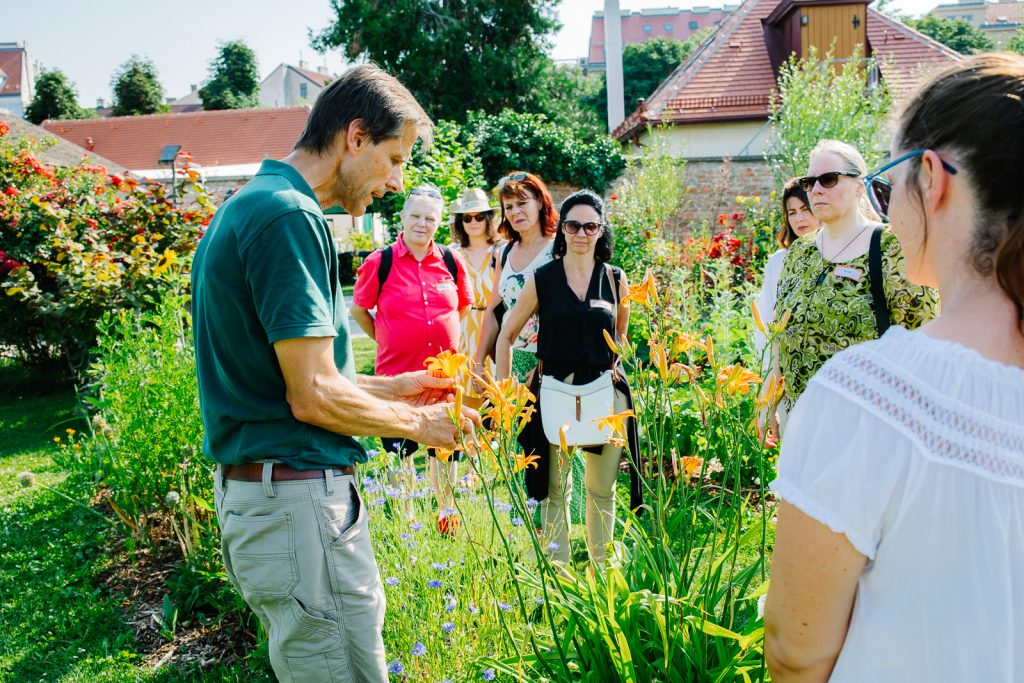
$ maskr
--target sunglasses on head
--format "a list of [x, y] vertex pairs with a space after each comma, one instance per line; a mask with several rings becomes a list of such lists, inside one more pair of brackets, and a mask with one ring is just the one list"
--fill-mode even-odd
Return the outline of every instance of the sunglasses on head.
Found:
[[856, 178], [860, 176], [857, 172], [834, 171], [815, 176], [806, 176], [799, 179], [798, 183], [805, 193], [810, 193], [817, 182], [824, 188], [832, 188], [836, 186], [841, 176]]
[[462, 214], [463, 222], [476, 222], [474, 221], [484, 222], [488, 221], [491, 215], [490, 213], [479, 213], [477, 214]]
[[424, 196], [437, 199], [442, 199], [442, 196], [439, 191], [429, 188], [414, 188], [408, 192], [408, 196]]
[[563, 227], [568, 234], [575, 235], [582, 229], [587, 236], [592, 236], [596, 235], [603, 230], [603, 224], [595, 222], [580, 223], [574, 220], [567, 220], [563, 222]]
[[[880, 176], [890, 169], [903, 162], [926, 153], [927, 149], [919, 149], [907, 153], [900, 157], [888, 163], [864, 177], [863, 181], [871, 204], [880, 217], [887, 220], [892, 190], [892, 184]], [[951, 174], [957, 174], [957, 169], [944, 160], [940, 160], [943, 168]]]
[[498, 185], [500, 186], [510, 181], [521, 182], [527, 179], [529, 174], [525, 172], [515, 172], [505, 176], [499, 180]]

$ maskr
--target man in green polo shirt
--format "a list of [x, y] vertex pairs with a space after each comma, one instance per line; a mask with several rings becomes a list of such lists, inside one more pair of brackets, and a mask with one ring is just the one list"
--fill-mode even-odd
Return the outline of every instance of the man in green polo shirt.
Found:
[[451, 382], [415, 372], [387, 378], [356, 377], [334, 241], [321, 209], [340, 204], [352, 215], [362, 215], [374, 198], [402, 188], [402, 168], [417, 137], [428, 143], [433, 124], [408, 90], [377, 67], [365, 64], [349, 71], [323, 90], [291, 155], [280, 161], [266, 160], [255, 178], [220, 207], [196, 251], [192, 274], [194, 330], [201, 411], [205, 428], [204, 453], [217, 463], [215, 499], [225, 566], [231, 580], [268, 630], [271, 663], [280, 681], [387, 681], [382, 632], [385, 601], [369, 538], [366, 515], [354, 479], [353, 464], [366, 461], [368, 455], [352, 436], [392, 435], [447, 449], [480, 418], [468, 409], [457, 428], [449, 416]]

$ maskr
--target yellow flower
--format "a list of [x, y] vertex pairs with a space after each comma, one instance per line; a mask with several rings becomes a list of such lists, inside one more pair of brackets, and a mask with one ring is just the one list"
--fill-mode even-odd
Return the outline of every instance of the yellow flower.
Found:
[[76, 430], [69, 428], [65, 430], [69, 437], [73, 436], [76, 432]]
[[7, 291], [7, 296], [14, 296], [24, 291], [24, 289], [20, 287], [10, 287]]
[[449, 410], [449, 416], [456, 425], [461, 425], [461, 414], [463, 405], [464, 387], [457, 385], [455, 387], [455, 399], [453, 408]]
[[453, 352], [449, 350], [445, 350], [436, 356], [429, 357], [423, 362], [428, 372], [436, 376], [450, 378], [454, 378], [463, 370], [470, 360], [467, 355]]
[[568, 424], [562, 425], [559, 429], [559, 434], [560, 448], [561, 452], [566, 453], [570, 452], [569, 451], [568, 443], [567, 445], [566, 433], [568, 429]]
[[659, 299], [656, 284], [652, 271], [648, 269], [642, 284], [629, 286], [630, 293], [622, 301], [622, 303], [636, 302], [642, 305], [659, 305]]
[[725, 391], [733, 395], [739, 394], [744, 395], [748, 394], [752, 383], [760, 384], [762, 381], [758, 374], [749, 371], [740, 365], [729, 365], [722, 368], [717, 378], [718, 384], [724, 387]]
[[686, 333], [675, 332], [674, 335], [675, 338], [672, 345], [672, 353], [673, 357], [686, 352], [695, 347], [702, 346], [702, 343], [697, 338], [690, 334]]
[[446, 462], [453, 456], [454, 450], [445, 449], [441, 448], [436, 448], [435, 453], [438, 460], [442, 462]]
[[682, 468], [684, 476], [688, 479], [691, 479], [699, 473], [704, 462], [701, 458], [693, 456], [684, 456], [682, 459]]
[[492, 421], [496, 430], [508, 433], [513, 432], [518, 433], [519, 429], [529, 420], [535, 410], [530, 404], [536, 400], [534, 396], [526, 386], [513, 377], [496, 382], [488, 371], [482, 376], [471, 373], [469, 374], [483, 386], [483, 394], [491, 408], [483, 413], [483, 417]]
[[633, 411], [628, 409], [623, 412], [596, 419], [591, 421], [597, 424], [599, 428], [611, 430], [613, 435], [608, 441], [619, 445], [623, 445], [628, 437], [626, 430], [626, 421], [630, 418], [636, 417]]
[[663, 382], [668, 381], [670, 377], [668, 367], [666, 353], [663, 345], [656, 342], [650, 342], [650, 356], [657, 368], [660, 377]]
[[154, 276], [160, 276], [176, 263], [178, 259], [176, 252], [170, 248], [167, 248], [159, 260], [153, 271]]
[[528, 455], [522, 454], [520, 453], [515, 455], [513, 466], [513, 472], [517, 473], [531, 466], [535, 468], [538, 468], [537, 460], [539, 460], [539, 456], [534, 454]]
[[620, 354], [620, 350], [617, 344], [613, 340], [606, 329], [602, 329], [602, 333], [607, 344], [612, 353], [618, 355]]
[[752, 308], [755, 325], [760, 332], [766, 336], [769, 336], [762, 318], [757, 301], [753, 301]]
[[53, 439], [54, 443], [58, 443], [57, 444], [61, 443], [61, 438], [59, 437], [54, 437]]

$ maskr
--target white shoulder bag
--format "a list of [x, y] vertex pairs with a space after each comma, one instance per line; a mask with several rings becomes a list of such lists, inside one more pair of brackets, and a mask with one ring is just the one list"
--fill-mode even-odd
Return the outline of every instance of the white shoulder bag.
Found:
[[[540, 411], [545, 436], [550, 444], [561, 445], [560, 430], [566, 426], [565, 441], [569, 447], [586, 447], [606, 444], [612, 435], [610, 428], [598, 425], [597, 420], [614, 414], [614, 372], [611, 367], [594, 380], [582, 385], [574, 385], [559, 381], [552, 376], [544, 374], [541, 365], [540, 396]], [[612, 287], [616, 316], [616, 322], [613, 328], [617, 333], [618, 296], [609, 266], [605, 265], [607, 278]], [[616, 360], [614, 356], [612, 362], [613, 368]]]

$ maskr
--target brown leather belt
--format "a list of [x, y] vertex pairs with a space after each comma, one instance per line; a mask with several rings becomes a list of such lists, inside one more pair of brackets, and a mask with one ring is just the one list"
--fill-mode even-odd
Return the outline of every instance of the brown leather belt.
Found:
[[[291, 481], [324, 478], [326, 469], [298, 470], [282, 463], [273, 463], [271, 481]], [[225, 465], [222, 470], [226, 479], [250, 482], [262, 482], [264, 463], [255, 462], [241, 465]], [[355, 471], [353, 466], [332, 468], [341, 475], [354, 475]]]

